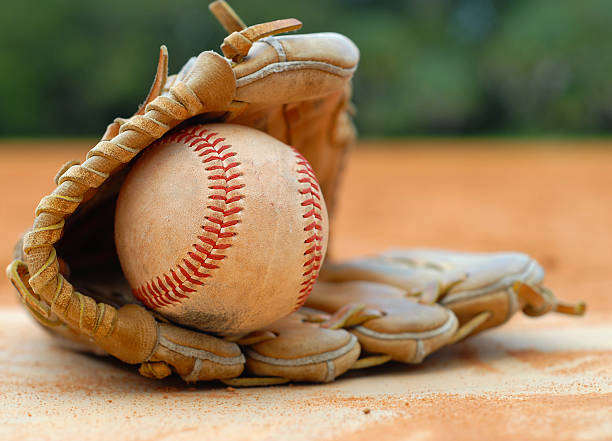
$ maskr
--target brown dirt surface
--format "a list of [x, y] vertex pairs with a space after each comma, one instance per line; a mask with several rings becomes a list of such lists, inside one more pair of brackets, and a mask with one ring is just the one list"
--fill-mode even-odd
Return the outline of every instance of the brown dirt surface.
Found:
[[[349, 161], [334, 224], [332, 246], [336, 259], [365, 254], [393, 247], [429, 247], [479, 251], [520, 250], [534, 256], [547, 269], [547, 285], [566, 301], [586, 300], [589, 310], [584, 318], [550, 315], [536, 320], [518, 316], [505, 326], [435, 353], [418, 366], [394, 364], [351, 373], [327, 385], [300, 385], [234, 390], [215, 384], [186, 385], [176, 378], [158, 382], [139, 377], [134, 367], [62, 350], [22, 311], [4, 274], [0, 289], [0, 440], [35, 439], [226, 440], [266, 439], [371, 440], [549, 440], [612, 440], [612, 235], [612, 152], [608, 141], [442, 140], [412, 140], [382, 143], [363, 143]], [[0, 264], [9, 265], [14, 242], [31, 223], [38, 200], [54, 188], [53, 177], [62, 164], [71, 159], [83, 159], [91, 142], [6, 142], [0, 143], [0, 190], [4, 206], [0, 226]]]

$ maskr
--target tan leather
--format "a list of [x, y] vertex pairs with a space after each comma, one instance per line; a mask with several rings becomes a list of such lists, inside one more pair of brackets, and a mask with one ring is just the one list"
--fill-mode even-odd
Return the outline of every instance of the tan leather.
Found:
[[360, 353], [360, 346], [355, 337], [343, 330], [334, 330], [321, 328], [318, 324], [307, 322], [307, 314], [296, 312], [269, 325], [262, 328], [262, 330], [272, 332], [276, 337], [245, 348], [247, 372], [259, 376], [269, 376], [289, 378], [296, 381], [328, 382], [350, 369], [358, 358]]
[[239, 31], [232, 32], [229, 36], [224, 39], [221, 49], [225, 57], [239, 63], [249, 52], [254, 42], [265, 37], [276, 34], [297, 30], [302, 27], [302, 23], [295, 19], [285, 19], [251, 26]]
[[[228, 121], [257, 128], [296, 148], [308, 159], [316, 173], [331, 214], [335, 205], [335, 197], [346, 154], [355, 143], [355, 132], [350, 117], [350, 80], [359, 62], [359, 50], [348, 38], [336, 33], [322, 33], [305, 36], [298, 35], [271, 37], [255, 44], [244, 62], [234, 67], [237, 80], [237, 99], [249, 104], [241, 112], [230, 116]], [[274, 88], [275, 94], [269, 94], [270, 87]]]
[[325, 203], [312, 170], [302, 155], [269, 135], [248, 127], [229, 124], [192, 125], [163, 138], [140, 157], [127, 176], [118, 198], [115, 220], [115, 237], [121, 266], [137, 300], [175, 322], [189, 327], [225, 335], [242, 334], [258, 329], [298, 309], [304, 303], [316, 279], [327, 247], [328, 223]]
[[[121, 356], [132, 347], [130, 342], [124, 340], [116, 332], [119, 321], [116, 308], [106, 306], [78, 293], [59, 271], [57, 255], [54, 245], [62, 235], [66, 219], [76, 210], [84, 199], [89, 199], [104, 182], [125, 163], [132, 159], [137, 153], [178, 123], [192, 115], [206, 111], [209, 105], [218, 108], [228, 107], [235, 89], [231, 70], [222, 58], [210, 51], [200, 55], [194, 62], [191, 74], [182, 81], [176, 82], [171, 89], [151, 101], [143, 115], [136, 115], [124, 123], [112, 139], [101, 141], [88, 153], [86, 161], [81, 165], [73, 165], [65, 171], [58, 180], [58, 186], [51, 194], [43, 198], [36, 209], [36, 217], [32, 228], [23, 238], [23, 253], [28, 269], [28, 288], [50, 307], [50, 311], [68, 325], [95, 338], [102, 336], [118, 335], [111, 353]], [[222, 87], [211, 87], [219, 78], [224, 78]]]
[[[336, 33], [322, 33], [318, 34], [270, 37], [254, 44], [245, 60], [234, 67], [237, 87], [236, 100], [252, 104], [262, 103], [268, 106], [314, 99], [323, 97], [332, 92], [341, 90], [354, 73], [359, 59], [359, 53], [356, 47], [348, 38]], [[273, 84], [275, 94], [269, 94]]]
[[[140, 306], [128, 304], [118, 310], [104, 303], [97, 303], [99, 322], [95, 323], [92, 332], [85, 334], [86, 322], [92, 314], [88, 309], [93, 300], [79, 293], [72, 294], [82, 304], [81, 322], [69, 322], [57, 312], [58, 303], [54, 303], [54, 310], [35, 293], [28, 284], [27, 276], [27, 265], [16, 259], [7, 269], [7, 273], [21, 297], [26, 307], [41, 324], [56, 336], [65, 340], [72, 349], [91, 351], [99, 355], [110, 354], [127, 363], [134, 364], [142, 364], [140, 372], [144, 375], [156, 378], [162, 378], [170, 374], [173, 370], [178, 373], [187, 381], [194, 381], [221, 378], [230, 378], [240, 375], [244, 367], [245, 360], [239, 348], [235, 343], [227, 342], [215, 337], [157, 322], [151, 313]], [[73, 313], [69, 311], [67, 315], [70, 319]]]
[[[357, 64], [357, 50], [345, 36], [329, 35], [295, 37], [279, 45], [271, 35], [253, 44], [242, 62], [235, 63], [212, 52], [204, 52], [188, 61], [178, 74], [168, 77], [166, 48], [162, 46], [153, 84], [144, 103], [131, 118], [117, 118], [109, 125], [100, 142], [92, 148], [82, 162], [73, 161], [62, 167], [56, 179], [57, 188], [39, 202], [33, 226], [24, 236], [20, 254], [7, 271], [29, 311], [49, 330], [84, 347], [103, 350], [127, 362], [142, 364], [141, 374], [161, 378], [174, 370], [187, 379], [227, 378], [240, 374], [243, 363], [232, 355], [230, 362], [211, 365], [203, 352], [187, 350], [168, 350], [160, 341], [159, 319], [152, 321], [150, 313], [129, 305], [134, 300], [119, 268], [113, 241], [112, 222], [116, 197], [135, 156], [175, 127], [187, 121], [232, 121], [260, 129], [284, 142], [295, 141], [292, 145], [315, 158], [318, 167], [324, 163], [324, 151], [329, 148], [331, 164], [355, 140], [348, 116], [348, 84]], [[253, 41], [263, 36], [296, 27], [298, 22], [291, 20], [251, 27], [244, 35]], [[229, 13], [223, 23], [238, 32], [243, 32], [241, 23]], [[324, 192], [336, 185], [334, 172], [321, 185]], [[212, 353], [211, 340], [204, 337], [197, 347]], [[261, 53], [262, 47], [275, 49], [271, 56]], [[311, 124], [306, 134], [298, 133], [304, 123]], [[177, 348], [190, 345], [180, 335]], [[278, 57], [279, 51], [288, 53], [288, 59]], [[305, 119], [295, 118], [303, 110]]]
[[[39, 201], [33, 226], [18, 245], [19, 251], [6, 272], [33, 317], [53, 334], [97, 353], [106, 352], [129, 363], [140, 364], [140, 374], [159, 379], [176, 372], [187, 381], [235, 378], [247, 364], [250, 374], [272, 376], [264, 381], [245, 379], [245, 384], [271, 384], [287, 380], [328, 381], [351, 367], [362, 367], [394, 359], [416, 363], [435, 348], [506, 321], [518, 307], [531, 316], [554, 310], [571, 313], [582, 313], [583, 305], [564, 305], [541, 285], [541, 270], [535, 262], [519, 255], [468, 255], [463, 253], [407, 251], [328, 267], [328, 279], [337, 282], [367, 280], [396, 286], [403, 290], [356, 282], [336, 284], [325, 294], [311, 296], [311, 304], [334, 315], [327, 318], [303, 311], [249, 335], [235, 337], [249, 357], [246, 362], [237, 343], [175, 326], [135, 302], [121, 268], [112, 236], [116, 197], [137, 155], [168, 132], [199, 123], [224, 122], [250, 126], [298, 149], [313, 167], [329, 210], [333, 214], [339, 177], [347, 153], [355, 142], [355, 131], [351, 123], [350, 82], [359, 60], [359, 51], [348, 38], [332, 33], [280, 36], [274, 34], [300, 26], [296, 20], [284, 20], [247, 27], [224, 2], [216, 2], [212, 9], [230, 34], [223, 47], [231, 60], [209, 51], [190, 59], [177, 74], [168, 76], [168, 52], [162, 45], [153, 85], [144, 102], [132, 117], [112, 120], [99, 143], [90, 150], [83, 162], [72, 161], [62, 167], [56, 178], [57, 188]], [[345, 327], [359, 338], [367, 354], [356, 362], [360, 348], [343, 329], [319, 329], [317, 319], [329, 327]], [[422, 305], [402, 296], [410, 294], [431, 305]], [[455, 311], [461, 325], [457, 330], [450, 310]]]
[[238, 32], [246, 28], [245, 24], [232, 8], [224, 0], [216, 0], [209, 4], [209, 10], [214, 15], [229, 35], [233, 32]]
[[245, 360], [239, 348], [236, 344], [219, 339], [202, 333], [180, 328], [169, 324], [160, 323], [158, 344], [155, 351], [149, 358], [150, 362], [160, 361], [172, 365], [174, 369], [184, 380], [191, 382], [215, 379], [232, 378], [238, 376], [242, 372]]
[[[522, 286], [527, 286], [534, 297], [547, 304], [548, 308], [539, 307], [541, 314], [556, 309], [561, 303], [541, 287], [544, 276], [543, 268], [533, 259], [523, 253], [473, 253], [436, 250], [393, 250], [373, 257], [326, 265], [322, 271], [321, 277], [328, 282], [342, 282], [352, 280], [366, 280], [398, 287], [408, 296], [420, 297], [422, 302], [437, 302], [453, 311], [459, 320], [460, 325], [464, 325], [480, 314], [487, 313], [487, 318], [469, 333], [473, 334], [503, 324], [519, 310], [533, 310], [528, 300], [522, 293]], [[579, 304], [576, 313], [581, 313]]]
[[[369, 317], [353, 325], [349, 323], [347, 327], [358, 339], [364, 351], [371, 354], [383, 354], [391, 356], [393, 360], [409, 363], [420, 363], [424, 357], [450, 342], [458, 328], [458, 321], [454, 314], [448, 309], [436, 304], [430, 305], [419, 304], [416, 300], [407, 298], [403, 290], [391, 286], [370, 282], [354, 281], [339, 283], [318, 282], [305, 306], [332, 314], [348, 307], [358, 307], [357, 315], [364, 310]], [[350, 321], [351, 317], [344, 320]]]
[[[351, 40], [337, 33], [317, 33], [319, 34], [293, 35], [268, 37], [253, 44], [247, 56], [239, 63], [233, 65], [237, 87], [235, 101], [242, 104], [225, 117], [225, 121], [249, 126], [265, 132], [298, 149], [310, 162], [319, 180], [329, 211], [333, 210], [338, 183], [347, 153], [355, 143], [356, 135], [350, 116], [352, 109], [350, 102], [351, 91], [350, 82], [359, 62], [359, 50]], [[180, 75], [169, 78], [168, 86], [176, 78]]]

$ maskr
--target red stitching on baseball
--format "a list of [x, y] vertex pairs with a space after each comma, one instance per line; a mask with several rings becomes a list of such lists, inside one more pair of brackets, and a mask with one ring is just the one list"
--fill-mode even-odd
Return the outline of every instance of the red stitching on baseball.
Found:
[[[153, 291], [154, 295], [154, 298], [156, 303], [160, 303], [161, 301], [161, 294], [153, 281], [151, 281], [151, 284], [147, 283], [147, 287], [146, 287], [149, 291]], [[141, 288], [141, 292], [145, 295], [145, 290]]]
[[301, 177], [297, 180], [300, 183], [308, 185], [298, 191], [305, 199], [300, 205], [307, 208], [308, 211], [301, 216], [310, 222], [304, 227], [304, 231], [312, 234], [303, 242], [307, 245], [310, 245], [304, 253], [307, 259], [303, 266], [304, 270], [302, 275], [306, 278], [302, 283], [294, 310], [298, 310], [305, 302], [311, 292], [319, 271], [323, 257], [322, 252], [323, 247], [322, 243], [323, 237], [319, 232], [323, 230], [322, 223], [322, 210], [320, 188], [316, 177], [312, 168], [306, 159], [295, 149], [293, 149], [297, 159], [297, 164], [301, 167], [296, 171]]
[[[218, 134], [199, 127], [193, 127], [172, 134], [157, 143], [180, 143], [194, 150], [207, 166], [204, 170], [216, 173], [207, 178], [211, 181], [223, 181], [225, 185], [215, 183], [207, 188], [223, 193], [209, 196], [210, 201], [216, 204], [206, 206], [212, 214], [204, 218], [210, 223], [202, 226], [203, 231], [215, 236], [197, 236], [201, 243], [193, 243], [193, 248], [183, 260], [184, 266], [180, 265], [132, 290], [135, 297], [148, 307], [154, 309], [175, 303], [189, 297], [190, 293], [197, 292], [192, 286], [203, 285], [203, 279], [213, 276], [210, 272], [220, 267], [216, 263], [227, 257], [220, 252], [231, 247], [232, 243], [220, 243], [219, 240], [233, 237], [238, 233], [224, 230], [237, 224], [240, 220], [227, 218], [240, 212], [243, 208], [239, 206], [230, 206], [241, 200], [244, 196], [230, 194], [244, 187], [244, 184], [231, 183], [243, 174], [232, 170], [241, 164], [233, 158], [232, 163], [224, 164], [227, 160], [237, 156], [237, 152], [227, 150], [231, 148], [230, 144], [221, 144], [226, 138], [217, 137]], [[218, 207], [219, 203], [223, 204], [224, 208]]]

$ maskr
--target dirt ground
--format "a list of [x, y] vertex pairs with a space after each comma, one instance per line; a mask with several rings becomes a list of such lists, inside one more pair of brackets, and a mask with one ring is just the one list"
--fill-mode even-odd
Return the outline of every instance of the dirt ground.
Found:
[[[68, 352], [58, 347], [22, 312], [4, 274], [0, 283], [0, 440], [16, 439], [237, 440], [255, 439], [278, 440], [442, 440], [612, 440], [612, 208], [612, 152], [607, 141], [589, 141], [413, 140], [389, 143], [365, 143], [354, 154], [348, 166], [333, 231], [333, 254], [339, 258], [371, 253], [391, 247], [430, 247], [480, 251], [521, 250], [538, 259], [547, 271], [547, 283], [563, 300], [586, 300], [589, 307], [586, 317], [578, 318], [550, 315], [536, 320], [518, 316], [501, 328], [440, 351], [418, 366], [391, 365], [347, 375], [330, 384], [230, 390], [216, 384], [188, 386], [176, 379], [157, 382], [139, 377], [135, 369], [107, 360]], [[0, 189], [3, 207], [0, 219], [0, 264], [7, 266], [14, 242], [31, 221], [39, 198], [53, 188], [53, 175], [68, 159], [82, 159], [89, 145], [85, 142], [24, 144], [5, 142], [0, 147]]]

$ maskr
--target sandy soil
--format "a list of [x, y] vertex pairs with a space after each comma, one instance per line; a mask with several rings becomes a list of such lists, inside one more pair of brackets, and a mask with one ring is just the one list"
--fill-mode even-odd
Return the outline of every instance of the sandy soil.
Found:
[[[612, 254], [612, 153], [606, 142], [444, 141], [416, 141], [364, 145], [354, 155], [348, 167], [334, 228], [333, 249], [336, 257], [348, 257], [394, 247], [422, 246], [484, 251], [511, 250], [526, 251], [546, 266], [548, 285], [564, 300], [587, 300], [590, 310], [583, 319], [550, 315], [536, 320], [517, 316], [507, 326], [438, 352], [418, 366], [389, 365], [363, 373], [352, 373], [329, 385], [298, 385], [233, 391], [211, 383], [190, 387], [175, 379], [156, 382], [139, 377], [134, 369], [111, 361], [70, 353], [59, 348], [21, 311], [4, 275], [0, 287], [0, 439], [189, 439], [208, 440], [276, 439], [427, 440], [447, 439], [612, 440], [612, 273], [610, 266]], [[30, 224], [39, 198], [53, 188], [53, 175], [66, 160], [83, 157], [89, 145], [83, 142], [38, 144], [32, 149], [22, 143], [5, 143], [0, 146], [0, 189], [4, 206], [0, 224], [0, 264], [8, 265], [13, 244], [22, 230]]]

